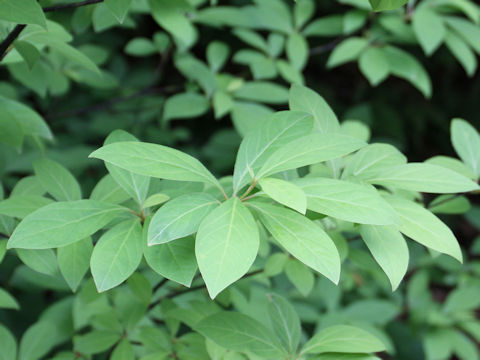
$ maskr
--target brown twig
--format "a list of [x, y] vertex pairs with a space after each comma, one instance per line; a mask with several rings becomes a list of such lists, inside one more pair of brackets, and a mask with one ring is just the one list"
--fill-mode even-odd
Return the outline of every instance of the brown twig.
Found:
[[[8, 52], [8, 50], [14, 41], [15, 41], [26, 26], [25, 24], [17, 24], [14, 28], [8, 35], [0, 44], [0, 63]], [[57, 5], [43, 8], [43, 12], [46, 13], [61, 10], [76, 8], [83, 6], [90, 5], [103, 2], [105, 0], [85, 0], [87, 1], [75, 2], [77, 3], [61, 4]]]

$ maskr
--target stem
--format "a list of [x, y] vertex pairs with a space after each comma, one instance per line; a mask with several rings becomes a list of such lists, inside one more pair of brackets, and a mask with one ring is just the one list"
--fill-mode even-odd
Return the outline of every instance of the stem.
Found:
[[249, 187], [240, 197], [240, 199], [244, 199], [255, 187], [257, 183], [257, 180], [255, 179], [253, 179], [252, 183]]
[[10, 239], [9, 238], [9, 236], [3, 233], [0, 233], [0, 238]]
[[[158, 299], [150, 304], [148, 308], [150, 310], [152, 309], [165, 299], [171, 299], [184, 294], [198, 290], [204, 289], [206, 287], [205, 283], [200, 285], [196, 286], [182, 290], [170, 293]], [[263, 272], [263, 268], [259, 270], [253, 271], [249, 273], [248, 273], [244, 276], [241, 278], [243, 279], [254, 276]]]
[[229, 198], [225, 191], [221, 185], [218, 186], [220, 187], [218, 187], [225, 199], [226, 200], [230, 199]]
[[247, 196], [240, 200], [243, 202], [247, 201], [264, 193], [262, 192], [264, 191], [259, 191], [261, 192], [258, 192], [249, 196]]
[[[0, 63], [8, 52], [13, 42], [15, 41], [26, 26], [25, 24], [17, 24], [14, 28], [8, 35], [0, 44]], [[75, 8], [83, 6], [88, 5], [99, 3], [105, 0], [87, 0], [85, 1], [81, 1], [76, 3], [62, 4], [57, 5], [43, 8], [43, 12], [46, 13], [61, 10]]]

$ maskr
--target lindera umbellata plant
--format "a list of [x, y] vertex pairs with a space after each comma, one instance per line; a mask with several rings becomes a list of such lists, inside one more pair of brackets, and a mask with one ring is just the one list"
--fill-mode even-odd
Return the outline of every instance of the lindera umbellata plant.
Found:
[[[26, 264], [20, 279], [28, 284], [29, 268], [48, 275], [55, 289], [64, 292], [67, 285], [77, 295], [64, 298], [47, 309], [21, 338], [19, 356], [23, 359], [36, 359], [57, 352], [54, 359], [87, 358], [103, 353], [114, 359], [216, 358], [221, 359], [378, 359], [373, 353], [392, 350], [385, 334], [371, 326], [334, 323], [315, 333], [301, 327], [298, 311], [283, 295], [275, 280], [284, 273], [300, 293], [309, 294], [315, 275], [337, 285], [349, 246], [346, 238], [360, 238], [390, 281], [391, 290], [396, 290], [407, 270], [409, 258], [406, 236], [436, 254], [443, 253], [462, 263], [462, 252], [452, 231], [419, 201], [419, 193], [448, 194], [474, 192], [480, 189], [478, 184], [458, 170], [460, 165], [479, 176], [476, 158], [479, 136], [460, 120], [453, 120], [453, 142], [465, 165], [459, 163], [455, 169], [429, 162], [409, 164], [404, 155], [393, 146], [380, 143], [366, 144], [364, 131], [355, 132], [341, 124], [324, 99], [306, 87], [295, 85], [290, 89], [289, 110], [281, 111], [267, 117], [242, 139], [232, 175], [218, 179], [194, 157], [170, 147], [142, 142], [124, 131], [114, 131], [90, 157], [103, 160], [109, 173], [96, 186], [88, 199], [83, 199], [78, 183], [68, 170], [52, 160], [42, 159], [34, 163], [35, 177], [44, 189], [36, 194], [13, 195], [0, 203], [0, 213], [11, 221], [6, 246]], [[10, 358], [15, 358], [16, 340], [3, 326], [0, 335]], [[13, 308], [18, 306], [14, 298], [2, 289], [3, 303]], [[252, 299], [242, 294], [242, 288], [251, 283]], [[355, 257], [369, 255], [357, 247]], [[90, 267], [93, 279], [83, 278]]]

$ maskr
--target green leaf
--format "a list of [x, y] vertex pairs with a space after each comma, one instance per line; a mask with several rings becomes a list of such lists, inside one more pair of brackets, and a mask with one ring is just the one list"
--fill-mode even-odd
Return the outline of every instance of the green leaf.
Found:
[[307, 206], [310, 210], [336, 218], [347, 221], [364, 224], [385, 225], [394, 224], [400, 222], [394, 210], [378, 193], [373, 187], [367, 185], [352, 183], [346, 181], [324, 178], [318, 178], [311, 177], [293, 181], [305, 192], [307, 199]]
[[480, 290], [478, 286], [472, 285], [463, 286], [453, 290], [454, 291], [450, 292], [443, 306], [443, 311], [446, 313], [452, 313], [465, 311], [469, 311], [477, 309], [480, 305]]
[[[129, 171], [108, 163], [105, 163], [106, 167], [113, 178], [140, 206], [143, 203], [148, 194], [150, 183], [150, 177], [136, 174]], [[105, 145], [126, 141], [138, 142], [137, 138], [127, 132], [120, 130], [115, 130], [105, 139]]]
[[238, 102], [234, 102], [233, 108], [231, 114], [233, 124], [238, 133], [243, 137], [244, 137], [252, 130], [262, 122], [270, 115], [274, 112], [271, 109], [263, 105], [254, 103], [242, 102], [236, 101]]
[[45, 206], [28, 215], [17, 227], [10, 238], [7, 247], [12, 248], [39, 249], [45, 249], [65, 246], [80, 240], [92, 234], [103, 227], [112, 220], [120, 213], [127, 210], [125, 208], [92, 200], [80, 200], [78, 201], [53, 203]]
[[2, 350], [0, 353], [0, 360], [17, 360], [17, 346], [15, 338], [6, 327], [0, 324], [0, 342], [2, 345]]
[[69, 245], [62, 247], [57, 250], [58, 264], [61, 272], [67, 283], [74, 293], [80, 284], [83, 278], [87, 272], [90, 266], [90, 260], [93, 249], [92, 241], [90, 237], [86, 237], [86, 238]]
[[186, 78], [196, 82], [204, 91], [209, 98], [213, 93], [217, 87], [217, 83], [215, 78], [215, 74], [206, 64], [202, 62], [190, 55], [182, 55], [182, 56], [175, 58], [175, 64], [177, 68]]
[[257, 179], [283, 171], [302, 167], [308, 165], [335, 159], [341, 157], [357, 150], [366, 145], [366, 143], [356, 138], [336, 133], [322, 134], [318, 133], [314, 133], [296, 139], [286, 144], [277, 150], [268, 157], [262, 167], [258, 172], [252, 171]]
[[150, 196], [146, 199], [142, 205], [142, 208], [147, 208], [156, 206], [164, 203], [171, 199], [168, 195], [162, 193], [158, 193]]
[[445, 38], [446, 29], [441, 16], [434, 11], [427, 5], [419, 5], [413, 13], [412, 23], [414, 31], [425, 53], [429, 56], [440, 46]]
[[246, 203], [257, 212], [262, 222], [279, 244], [295, 257], [306, 265], [310, 267], [329, 278], [333, 283], [338, 283], [340, 274], [340, 258], [337, 250], [333, 242], [325, 232], [315, 223], [303, 216], [293, 211], [277, 206], [254, 201]]
[[132, 56], [136, 56], [140, 57], [149, 56], [159, 52], [155, 45], [150, 39], [142, 37], [136, 37], [129, 41], [126, 45], [124, 51], [128, 54]]
[[432, 249], [451, 256], [462, 262], [462, 253], [459, 245], [453, 233], [445, 224], [429, 211], [417, 204], [411, 201], [395, 197], [388, 197], [386, 200], [393, 206], [402, 221], [399, 229], [402, 233], [421, 244]]
[[17, 40], [13, 43], [15, 48], [25, 61], [30, 69], [32, 69], [40, 57], [40, 53], [38, 49], [31, 43], [27, 41]]
[[224, 65], [228, 58], [230, 50], [227, 44], [223, 42], [217, 41], [212, 41], [208, 46], [206, 52], [206, 57], [209, 65], [214, 72], [218, 72]]
[[398, 48], [391, 46], [385, 46], [384, 51], [389, 63], [391, 73], [396, 76], [404, 79], [408, 81], [418, 89], [427, 98], [431, 97], [432, 91], [432, 84], [429, 75], [419, 61], [414, 57], [408, 53]]
[[346, 165], [341, 178], [348, 178], [350, 175], [361, 179], [368, 179], [375, 175], [377, 170], [386, 167], [390, 167], [396, 165], [405, 164], [407, 161], [406, 157], [393, 146], [388, 144], [382, 144], [379, 143], [375, 144], [370, 144], [360, 150], [352, 156], [351, 156]]
[[144, 246], [144, 255], [148, 264], [155, 272], [168, 279], [189, 287], [197, 270], [197, 265], [195, 255], [195, 241], [193, 237], [187, 237], [170, 242], [153, 246]]
[[268, 311], [273, 327], [273, 329], [286, 351], [290, 354], [294, 354], [299, 343], [301, 332], [301, 327], [300, 320], [295, 309], [284, 297], [272, 293], [267, 295], [268, 305]]
[[424, 351], [427, 359], [447, 359], [451, 356], [453, 348], [454, 331], [448, 328], [438, 329], [428, 331], [424, 337], [423, 341]]
[[175, 119], [179, 119], [192, 118], [200, 116], [204, 114], [209, 110], [210, 106], [208, 99], [204, 96], [200, 94], [191, 92], [187, 92], [174, 95], [168, 98], [165, 103], [164, 108], [164, 112], [163, 117], [164, 121], [167, 121]]
[[478, 65], [477, 60], [475, 54], [472, 50], [462, 38], [454, 33], [449, 31], [445, 36], [445, 43], [447, 47], [450, 51], [461, 64], [465, 70], [468, 76], [473, 76], [476, 70]]
[[[20, 308], [19, 304], [18, 303], [14, 297], [5, 290], [1, 288], [0, 289], [0, 308], [3, 309], [12, 309], [19, 310]], [[0, 339], [2, 339], [2, 348], [4, 343], [2, 337], [2, 330], [3, 330], [0, 326]]]
[[78, 335], [73, 338], [74, 348], [78, 353], [89, 355], [100, 353], [105, 351], [112, 347], [121, 337], [121, 334], [110, 331], [102, 330], [94, 330], [90, 332], [83, 335]]
[[43, 158], [34, 162], [33, 167], [34, 165], [35, 174], [40, 182], [47, 192], [51, 194], [57, 201], [67, 201], [80, 200], [82, 196], [80, 186], [75, 178], [68, 170], [58, 163], [47, 158]]
[[47, 275], [54, 276], [58, 275], [58, 268], [57, 259], [53, 250], [51, 249], [17, 249], [17, 253], [22, 262], [33, 270]]
[[132, 2], [132, 0], [105, 0], [105, 4], [120, 23], [123, 23], [124, 19], [127, 14]]
[[259, 181], [259, 183], [265, 193], [274, 200], [301, 213], [301, 214], [305, 214], [307, 205], [307, 200], [304, 191], [295, 185], [290, 182], [279, 179], [273, 178], [264, 178]]
[[288, 260], [285, 266], [285, 273], [288, 279], [303, 296], [306, 297], [309, 295], [313, 288], [315, 283], [315, 278], [310, 268], [305, 265], [301, 262], [294, 259], [288, 259]]
[[9, 0], [0, 0], [0, 20], [4, 20], [20, 24], [36, 24], [46, 28], [46, 20], [45, 16], [41, 7], [36, 0], [17, 0], [13, 1]]
[[119, 223], [112, 228], [105, 232], [94, 247], [90, 263], [91, 271], [98, 291], [101, 292], [108, 290], [120, 284], [128, 278], [137, 268], [142, 258], [143, 249], [142, 244], [142, 228], [137, 218]]
[[137, 174], [165, 179], [181, 181], [195, 181], [208, 183], [220, 188], [220, 186], [217, 179], [196, 159], [178, 150], [164, 146], [155, 144], [139, 142], [118, 142], [104, 146], [90, 154], [90, 157], [97, 158]]
[[363, 240], [373, 256], [388, 277], [392, 286], [392, 291], [396, 290], [407, 271], [409, 260], [409, 251], [405, 240], [395, 226], [384, 226], [360, 225], [360, 233]]
[[446, 156], [435, 156], [424, 161], [428, 163], [444, 167], [454, 171], [461, 174], [470, 179], [475, 180], [477, 179], [477, 176], [465, 163], [458, 159]]
[[0, 202], [0, 214], [12, 217], [16, 217], [22, 219], [31, 213], [42, 207], [47, 205], [53, 202], [51, 199], [36, 195], [14, 195], [7, 199]]
[[282, 147], [289, 142], [299, 137], [310, 133], [313, 128], [313, 122], [312, 117], [306, 114], [298, 112], [279, 112], [270, 116], [249, 132], [242, 142], [238, 151], [235, 165], [233, 183], [234, 193], [236, 193], [250, 181], [250, 172], [257, 172], [262, 166], [270, 155]]
[[480, 355], [477, 344], [473, 341], [466, 335], [459, 331], [455, 331], [452, 343], [454, 353], [462, 360], [480, 360]]
[[161, 244], [193, 234], [197, 231], [204, 218], [214, 209], [218, 206], [219, 202], [213, 196], [203, 193], [193, 193], [183, 195], [170, 201], [160, 208], [154, 215], [150, 223], [148, 231], [148, 246]]
[[107, 174], [97, 183], [90, 196], [90, 199], [102, 202], [110, 203], [115, 204], [119, 204], [125, 201], [131, 197], [125, 192], [118, 184], [113, 178], [110, 174]]
[[80, 51], [74, 47], [64, 42], [52, 37], [45, 36], [37, 38], [38, 42], [46, 45], [52, 49], [59, 53], [73, 63], [95, 73], [100, 74], [100, 70], [94, 62], [88, 57]]
[[474, 127], [464, 120], [460, 119], [453, 119], [451, 123], [451, 140], [454, 148], [458, 155], [469, 168], [472, 169], [477, 178], [480, 177], [480, 135]]
[[248, 316], [239, 313], [222, 311], [206, 317], [195, 325], [195, 330], [207, 338], [219, 345], [228, 349], [241, 352], [249, 351], [264, 358], [271, 359], [278, 359], [285, 358], [285, 354], [279, 342], [274, 334], [267, 328], [259, 322]]
[[461, 17], [447, 16], [449, 17], [444, 17], [444, 20], [450, 29], [451, 28], [456, 33], [473, 49], [480, 55], [480, 45], [476, 39], [478, 39], [480, 35], [480, 30], [477, 24], [475, 24]]
[[128, 339], [122, 339], [118, 344], [113, 351], [110, 359], [113, 360], [135, 360], [135, 353], [133, 347], [129, 341]]
[[299, 29], [304, 26], [307, 21], [311, 19], [314, 14], [315, 10], [315, 2], [311, 0], [296, 0], [296, 3], [294, 7], [294, 17], [295, 29]]
[[404, 5], [409, 1], [407, 0], [369, 0], [370, 3], [374, 11], [380, 11], [393, 10], [403, 6]]
[[461, 214], [465, 213], [470, 210], [471, 206], [470, 202], [467, 198], [463, 196], [453, 195], [440, 195], [429, 203], [428, 209], [434, 213], [441, 214]]
[[408, 190], [431, 193], [453, 193], [466, 192], [480, 189], [479, 185], [464, 176], [446, 168], [432, 164], [422, 163], [410, 163], [389, 167], [384, 167], [376, 170], [375, 173], [368, 181], [374, 184], [390, 187], [394, 187]]
[[390, 72], [390, 66], [388, 60], [385, 55], [382, 49], [378, 47], [370, 47], [364, 52], [363, 52], [359, 59], [359, 67], [364, 76], [367, 78], [372, 86], [376, 86], [380, 83], [387, 78]]
[[327, 68], [333, 68], [339, 66], [348, 62], [356, 60], [367, 47], [368, 45], [368, 40], [363, 38], [355, 37], [350, 37], [343, 41], [335, 47], [330, 56], [327, 63]]
[[2, 117], [4, 116], [17, 122], [21, 127], [24, 135], [37, 136], [50, 140], [52, 140], [53, 136], [48, 126], [38, 113], [37, 113], [28, 107], [19, 102], [0, 96], [0, 108], [2, 108]]
[[286, 43], [286, 50], [287, 58], [294, 68], [298, 70], [302, 70], [305, 66], [308, 60], [308, 50], [309, 52], [308, 44], [304, 37], [300, 34], [296, 32], [292, 32], [289, 36]]
[[193, 45], [197, 38], [197, 32], [195, 28], [183, 13], [185, 10], [185, 2], [174, 0], [164, 0], [160, 1], [152, 0], [148, 1], [151, 9], [151, 13], [155, 21], [172, 35], [182, 48], [187, 48]]
[[22, 337], [19, 348], [19, 360], [37, 360], [43, 358], [54, 346], [57, 340], [58, 332], [55, 326], [50, 321], [40, 321], [29, 327]]
[[339, 123], [335, 114], [324, 99], [318, 94], [312, 90], [304, 86], [295, 83], [290, 89], [289, 98], [289, 105], [291, 110], [305, 112], [312, 115], [314, 119], [314, 125], [316, 130], [322, 133], [336, 132], [339, 128]]
[[207, 215], [201, 223], [196, 237], [195, 252], [199, 268], [208, 290], [209, 294], [212, 299], [228, 286], [242, 277], [249, 269], [255, 260], [259, 246], [259, 236], [257, 224], [250, 212], [237, 197], [232, 197]]
[[370, 333], [362, 329], [356, 327], [344, 325], [337, 325], [326, 328], [320, 331], [305, 344], [302, 350], [302, 354], [313, 353], [315, 354], [333, 352], [352, 353], [365, 353], [378, 352], [386, 350], [384, 344], [378, 339]]
[[343, 16], [339, 15], [332, 15], [317, 19], [307, 25], [303, 32], [305, 36], [317, 36], [328, 37], [342, 35], [344, 31], [344, 21]]
[[288, 100], [288, 90], [284, 87], [275, 83], [268, 82], [264, 81], [253, 81], [249, 82], [245, 82], [239, 89], [234, 92], [234, 96], [239, 99], [246, 100], [261, 102], [269, 104], [285, 104]]
[[0, 115], [0, 142], [10, 145], [14, 147], [18, 150], [22, 148], [24, 137], [23, 130], [21, 124], [13, 117], [11, 117], [9, 113], [1, 111], [3, 112]]

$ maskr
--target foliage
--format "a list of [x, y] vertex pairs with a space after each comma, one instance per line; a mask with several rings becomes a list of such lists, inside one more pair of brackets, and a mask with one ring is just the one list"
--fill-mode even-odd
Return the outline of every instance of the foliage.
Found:
[[[397, 139], [371, 138], [378, 128], [357, 108], [338, 117], [324, 96], [309, 87], [318, 66], [333, 74], [355, 63], [372, 88], [397, 83], [390, 75], [409, 81], [408, 94], [420, 91], [426, 104], [435, 93], [429, 65], [437, 55], [456, 60], [470, 78], [475, 75], [480, 47], [480, 7], [469, 0], [340, 0], [328, 5], [310, 0], [203, 1], [199, 0], [89, 0], [85, 2], [44, 0], [0, 0], [0, 70], [7, 80], [0, 82], [0, 293], [0, 358], [5, 360], [66, 359], [332, 359], [446, 359], [453, 355], [463, 360], [479, 359], [480, 322], [476, 317], [479, 306], [480, 236], [467, 247], [457, 235], [455, 220], [461, 214], [478, 235], [480, 209], [474, 200], [480, 189], [480, 134], [465, 119], [451, 120], [451, 143], [457, 155], [408, 162]], [[398, 98], [398, 86], [388, 91]], [[322, 63], [312, 66], [319, 55]]]

